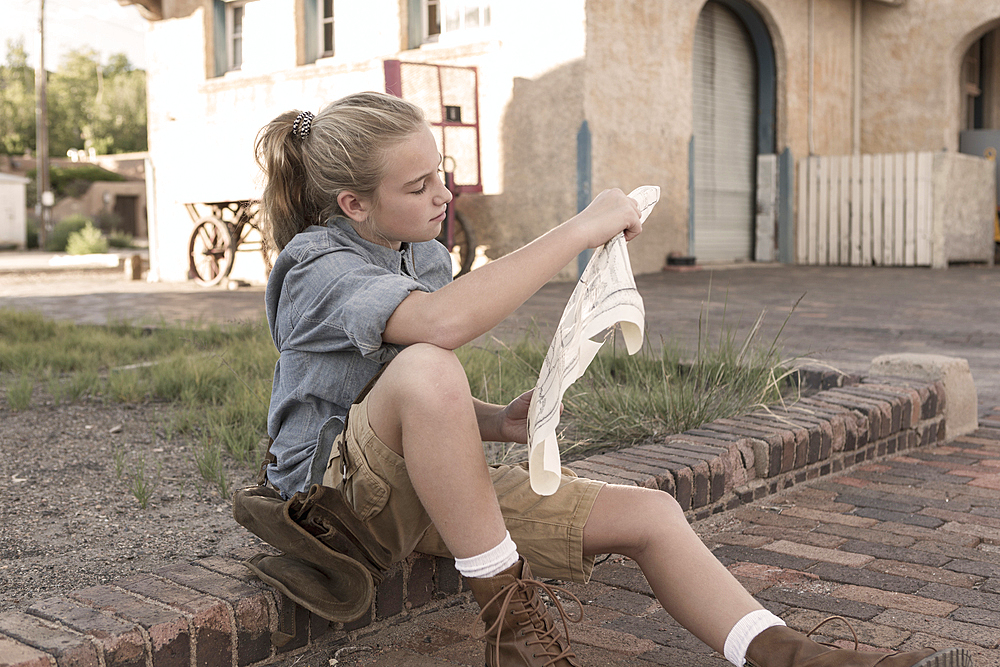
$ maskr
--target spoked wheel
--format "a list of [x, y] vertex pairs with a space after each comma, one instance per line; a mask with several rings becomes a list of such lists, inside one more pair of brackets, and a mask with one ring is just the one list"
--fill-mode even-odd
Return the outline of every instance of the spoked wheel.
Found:
[[[463, 275], [471, 270], [475, 258], [476, 248], [475, 238], [471, 227], [462, 214], [456, 211], [454, 219], [456, 224], [453, 230], [452, 246], [448, 250], [458, 253], [459, 263], [458, 270], [454, 277]], [[439, 239], [447, 245], [445, 234], [443, 232]]]
[[216, 285], [231, 272], [234, 263], [236, 246], [229, 225], [216, 218], [210, 217], [203, 219], [197, 223], [191, 235], [189, 245], [189, 277], [200, 284], [208, 286]]

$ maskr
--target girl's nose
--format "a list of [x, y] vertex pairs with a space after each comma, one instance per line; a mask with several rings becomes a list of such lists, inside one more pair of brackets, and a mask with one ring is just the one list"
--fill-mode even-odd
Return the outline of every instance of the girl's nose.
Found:
[[440, 185], [440, 191], [439, 195], [441, 203], [444, 204], [449, 203], [453, 198], [453, 194], [447, 188], [444, 183], [439, 181]]

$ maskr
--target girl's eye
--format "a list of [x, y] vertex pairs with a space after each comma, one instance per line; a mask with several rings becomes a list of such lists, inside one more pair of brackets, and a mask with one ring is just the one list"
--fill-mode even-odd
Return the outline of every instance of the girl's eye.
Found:
[[[418, 190], [412, 192], [412, 194], [422, 194], [427, 190], [428, 184], [429, 179], [425, 179]], [[441, 167], [437, 171], [437, 175], [439, 179], [443, 180], [444, 171]]]

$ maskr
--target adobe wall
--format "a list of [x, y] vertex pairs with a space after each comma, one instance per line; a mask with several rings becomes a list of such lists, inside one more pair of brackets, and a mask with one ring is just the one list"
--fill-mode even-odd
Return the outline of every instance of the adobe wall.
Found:
[[[669, 251], [687, 253], [689, 204], [688, 149], [693, 130], [693, 91], [692, 62], [695, 28], [705, 0], [679, 0], [669, 3], [635, 3], [624, 0], [588, 2], [588, 35], [585, 108], [594, 136], [594, 192], [606, 187], [654, 184], [661, 186], [661, 202], [651, 214], [640, 242], [631, 245], [632, 266], [638, 274], [660, 270]], [[815, 1], [813, 43], [812, 148], [817, 154], [839, 154], [851, 151], [852, 106], [852, 2], [846, 0]], [[810, 77], [809, 72], [810, 35], [808, 3], [797, 0], [751, 0], [770, 32], [776, 59], [776, 143], [778, 152], [789, 146], [796, 157], [809, 154]]]
[[1000, 25], [1000, 2], [996, 0], [952, 0], [945, 6], [934, 0], [908, 0], [902, 6], [894, 7], [872, 2], [864, 2], [862, 144], [864, 152], [875, 153], [909, 150], [958, 150], [961, 111], [960, 65], [966, 50], [985, 33]]

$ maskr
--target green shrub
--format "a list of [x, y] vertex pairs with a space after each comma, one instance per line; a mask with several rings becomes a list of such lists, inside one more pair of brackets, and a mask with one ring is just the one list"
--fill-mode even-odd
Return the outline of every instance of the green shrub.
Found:
[[27, 230], [26, 245], [28, 249], [34, 249], [39, 247], [39, 219], [33, 215], [28, 215], [26, 224]]
[[61, 219], [51, 231], [46, 240], [46, 245], [45, 249], [52, 252], [62, 252], [66, 250], [69, 238], [73, 233], [78, 232], [83, 229], [88, 225], [92, 225], [92, 221], [85, 216], [78, 214], [74, 214]]
[[100, 253], [105, 253], [108, 249], [108, 243], [99, 230], [88, 222], [82, 229], [71, 234], [67, 242], [66, 249], [67, 253], [71, 255], [82, 255]]
[[107, 239], [109, 247], [126, 249], [135, 247], [133, 236], [127, 233], [119, 231], [113, 231], [108, 235]]

